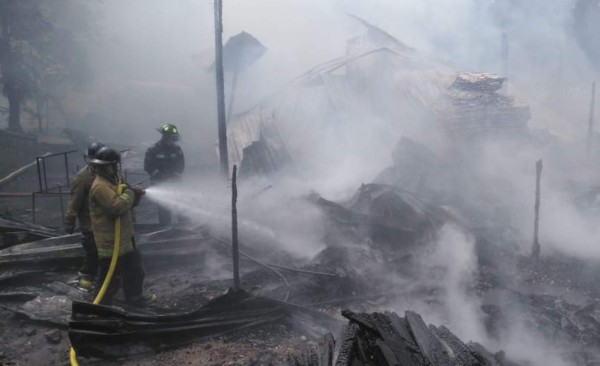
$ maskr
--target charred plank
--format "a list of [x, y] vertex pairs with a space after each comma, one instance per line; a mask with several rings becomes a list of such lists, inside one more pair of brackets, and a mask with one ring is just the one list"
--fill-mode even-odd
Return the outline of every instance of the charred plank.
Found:
[[441, 342], [429, 331], [422, 318], [419, 314], [409, 311], [408, 310], [405, 314], [411, 332], [424, 357], [433, 365], [446, 366], [451, 366], [456, 364], [448, 355]]

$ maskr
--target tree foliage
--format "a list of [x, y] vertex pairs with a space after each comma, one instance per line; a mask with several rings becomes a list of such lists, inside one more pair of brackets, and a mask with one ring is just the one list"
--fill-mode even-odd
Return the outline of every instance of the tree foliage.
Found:
[[[82, 21], [86, 16], [84, 3], [74, 0], [0, 0], [0, 81], [3, 93], [9, 101], [9, 129], [20, 130], [20, 113], [23, 109], [38, 119], [41, 128], [43, 121], [48, 118], [48, 111], [52, 108], [60, 111], [68, 88], [85, 83], [89, 76], [81, 34], [85, 34], [86, 23]], [[24, 108], [25, 102], [30, 107]]]
[[600, 40], [598, 39], [600, 31], [600, 0], [577, 0], [573, 9], [574, 17], [574, 30], [578, 42], [589, 58], [591, 62], [596, 68], [600, 68]]

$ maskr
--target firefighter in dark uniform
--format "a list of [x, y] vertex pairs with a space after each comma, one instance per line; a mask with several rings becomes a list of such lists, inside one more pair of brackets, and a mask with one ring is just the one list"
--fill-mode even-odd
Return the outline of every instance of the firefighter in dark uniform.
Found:
[[[182, 149], [178, 144], [180, 132], [176, 126], [171, 124], [166, 124], [157, 129], [162, 135], [161, 139], [146, 151], [144, 163], [144, 170], [150, 175], [152, 184], [156, 184], [166, 182], [171, 182], [180, 180], [185, 167], [184, 156]], [[171, 212], [166, 208], [158, 205], [158, 217], [160, 225], [170, 225], [172, 222]]]
[[[79, 229], [81, 233], [81, 243], [85, 253], [84, 259], [78, 274], [78, 283], [79, 287], [88, 290], [92, 289], [98, 266], [98, 256], [94, 239], [90, 217], [89, 208], [89, 193], [93, 182], [95, 178], [95, 172], [91, 166], [87, 165], [74, 176], [71, 186], [70, 197], [64, 219], [64, 228], [67, 233], [72, 234], [75, 230], [76, 222], [79, 221]], [[93, 142], [88, 147], [84, 157], [87, 163], [90, 159], [94, 159], [97, 153], [105, 145], [98, 142]]]
[[109, 304], [121, 284], [127, 303], [136, 306], [144, 306], [153, 302], [157, 299], [153, 294], [143, 294], [143, 284], [145, 273], [141, 255], [135, 244], [132, 214], [132, 208], [136, 206], [144, 193], [143, 188], [127, 186], [121, 194], [118, 188], [122, 183], [119, 167], [121, 159], [120, 154], [113, 149], [104, 147], [97, 153], [95, 158], [89, 161], [97, 174], [90, 189], [89, 202], [91, 220], [99, 261], [98, 271], [96, 281], [96, 291], [98, 291], [104, 281], [109, 269], [115, 243], [115, 233], [116, 219], [120, 218], [120, 240], [117, 265], [111, 281], [103, 299], [102, 304]]

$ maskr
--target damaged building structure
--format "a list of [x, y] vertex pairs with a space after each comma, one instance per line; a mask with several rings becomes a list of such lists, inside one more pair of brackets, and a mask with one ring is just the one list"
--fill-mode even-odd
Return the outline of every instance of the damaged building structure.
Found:
[[367, 28], [367, 33], [348, 40], [346, 55], [314, 67], [275, 95], [247, 111], [234, 116], [228, 126], [228, 143], [230, 162], [238, 165], [245, 174], [268, 174], [294, 163], [293, 157], [304, 156], [309, 153], [325, 129], [344, 139], [344, 131], [359, 124], [370, 125], [374, 117], [385, 122], [373, 125], [397, 136], [422, 137], [425, 133], [435, 135], [439, 129], [444, 132], [444, 137], [459, 145], [478, 137], [507, 135], [511, 136], [528, 135], [527, 122], [530, 118], [529, 106], [517, 97], [500, 93], [505, 78], [497, 74], [482, 72], [460, 72], [402, 43], [384, 31], [358, 18], [356, 19]]
[[[150, 269], [160, 273], [151, 283], [163, 309], [136, 310], [119, 301], [114, 308], [86, 304], [85, 296], [69, 285], [69, 276], [82, 254], [77, 235], [63, 236], [35, 227], [13, 225], [17, 230], [31, 235], [8, 236], [0, 253], [0, 306], [30, 320], [68, 330], [70, 341], [84, 358], [125, 359], [206, 342], [205, 353], [232, 335], [231, 347], [210, 361], [217, 365], [246, 343], [260, 344], [269, 351], [236, 360], [241, 364], [328, 365], [531, 365], [531, 358], [510, 354], [519, 338], [514, 329], [544, 338], [545, 353], [538, 360], [557, 359], [565, 364], [594, 365], [600, 352], [600, 292], [593, 283], [599, 270], [576, 259], [547, 256], [535, 261], [519, 252], [517, 234], [499, 213], [482, 206], [479, 193], [454, 189], [464, 181], [479, 179], [466, 169], [447, 169], [460, 166], [463, 158], [484, 140], [508, 137], [527, 141], [530, 110], [525, 102], [502, 91], [504, 76], [485, 72], [460, 72], [411, 48], [375, 26], [357, 18], [368, 32], [347, 41], [347, 55], [314, 67], [279, 92], [246, 112], [234, 115], [228, 126], [229, 163], [239, 165], [241, 177], [270, 176], [305, 170], [302, 159], [329, 152], [315, 146], [328, 139], [351, 140], [362, 136], [347, 131], [375, 129], [388, 137], [385, 148], [391, 153], [391, 164], [360, 186], [346, 200], [330, 200], [313, 191], [302, 198], [323, 213], [325, 248], [311, 258], [298, 259], [281, 252], [242, 243], [242, 286], [249, 291], [222, 293], [229, 285], [229, 275], [211, 279], [208, 269], [229, 274], [231, 243], [201, 224], [164, 230], [138, 225], [139, 246]], [[463, 242], [473, 246], [474, 258], [452, 257], [452, 251], [470, 251]], [[456, 259], [458, 268], [448, 268], [436, 255]], [[430, 142], [442, 142], [442, 153], [430, 149]], [[470, 318], [451, 319], [456, 310]], [[456, 239], [459, 244], [443, 241], [444, 234]], [[0, 223], [6, 226], [0, 233], [11, 233], [10, 223]], [[497, 347], [502, 345], [512, 346], [506, 353]]]

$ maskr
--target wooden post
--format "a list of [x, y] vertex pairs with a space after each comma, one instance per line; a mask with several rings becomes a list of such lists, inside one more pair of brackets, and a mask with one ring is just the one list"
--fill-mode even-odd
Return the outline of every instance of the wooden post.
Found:
[[215, 66], [217, 93], [218, 128], [219, 142], [219, 149], [221, 172], [224, 178], [228, 178], [228, 156], [227, 141], [224, 88], [223, 55], [222, 32], [222, 0], [214, 0], [215, 32]]
[[240, 290], [239, 265], [239, 251], [238, 236], [237, 213], [237, 167], [236, 165], [233, 166], [232, 181], [232, 240], [233, 274], [234, 290]]
[[532, 247], [532, 251], [531, 255], [533, 259], [538, 259], [540, 254], [540, 250], [541, 250], [538, 238], [539, 224], [540, 195], [541, 194], [540, 190], [541, 174], [543, 165], [542, 164], [542, 158], [536, 162], [536, 191], [535, 208], [534, 231], [533, 243]]
[[587, 150], [588, 156], [592, 156], [593, 144], [593, 131], [594, 123], [595, 101], [595, 86], [597, 85], [593, 81], [592, 86], [591, 103], [590, 107], [589, 122], [588, 126], [587, 145]]
[[42, 178], [40, 161], [41, 159], [40, 157], [36, 157], [37, 171], [38, 175], [39, 187], [39, 192], [41, 192], [43, 191], [42, 186]]
[[62, 188], [59, 184], [58, 188], [59, 194], [58, 193], [59, 198], [61, 213], [61, 217], [64, 217], [65, 212], [64, 208], [63, 197], [62, 191]]
[[32, 192], [32, 221], [35, 225], [36, 221], [36, 201], [35, 192]]

